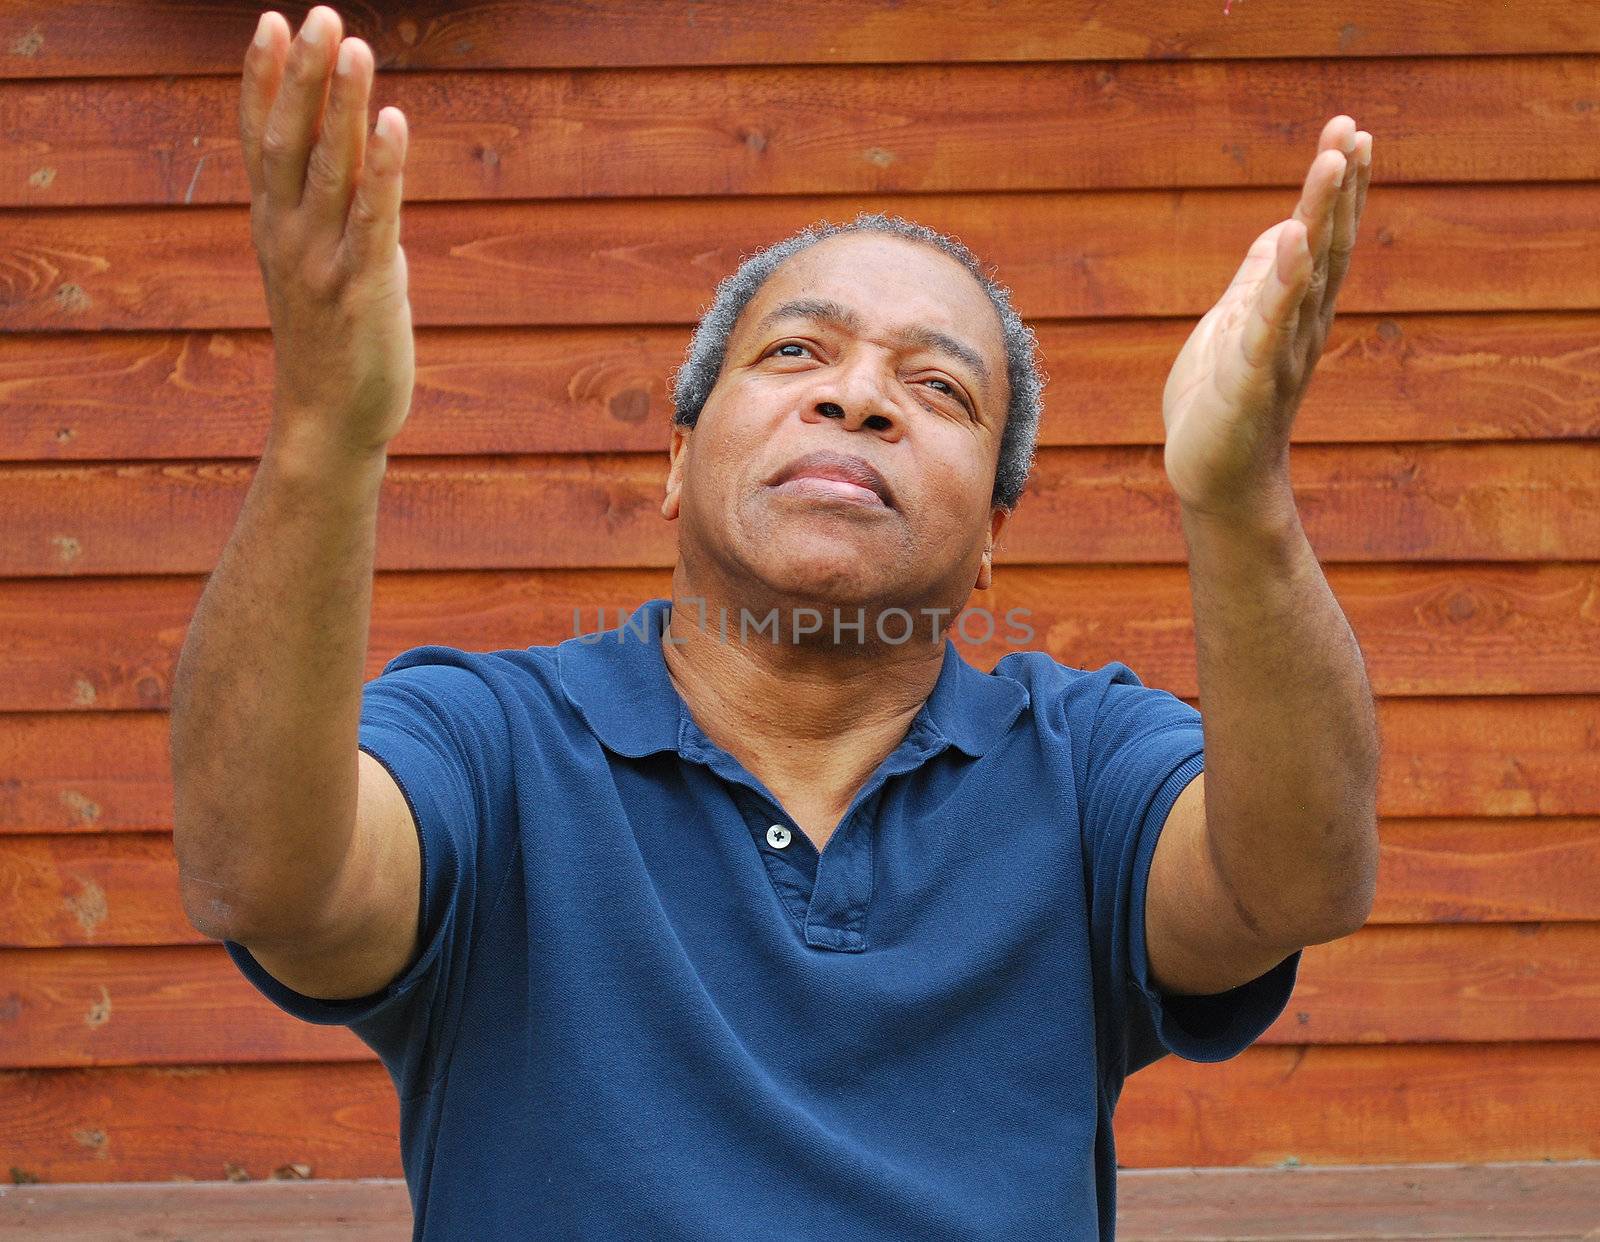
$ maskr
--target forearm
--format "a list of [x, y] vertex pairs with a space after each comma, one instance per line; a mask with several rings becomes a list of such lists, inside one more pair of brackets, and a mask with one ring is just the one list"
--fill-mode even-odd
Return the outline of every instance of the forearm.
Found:
[[306, 440], [295, 442], [271, 436], [233, 531], [196, 608], [174, 678], [170, 723], [174, 802], [174, 840], [186, 909], [198, 928], [214, 936], [236, 934], [268, 910], [284, 916], [313, 905], [333, 880], [347, 852], [355, 820], [358, 777], [357, 738], [368, 634], [378, 495], [385, 465], [382, 456], [355, 459]]
[[1251, 517], [1223, 520], [1182, 508], [1193, 608], [1206, 762], [1205, 803], [1208, 841], [1217, 869], [1241, 910], [1265, 939], [1295, 945], [1329, 940], [1360, 926], [1370, 909], [1377, 867], [1376, 798], [1380, 738], [1362, 652], [1307, 540], [1287, 486]]

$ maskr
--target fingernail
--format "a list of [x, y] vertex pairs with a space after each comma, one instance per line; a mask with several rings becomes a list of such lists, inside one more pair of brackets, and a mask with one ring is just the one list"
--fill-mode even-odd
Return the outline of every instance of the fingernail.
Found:
[[385, 139], [389, 139], [394, 127], [391, 113], [386, 110], [381, 110], [377, 118], [375, 128], [377, 134]]
[[265, 48], [271, 40], [268, 30], [267, 13], [263, 13], [259, 19], [253, 41], [256, 47]]
[[317, 13], [313, 11], [303, 23], [300, 32], [300, 38], [307, 45], [318, 45], [322, 41], [324, 30], [323, 24]]
[[353, 44], [348, 40], [341, 42], [336, 61], [336, 73], [347, 76], [353, 71]]

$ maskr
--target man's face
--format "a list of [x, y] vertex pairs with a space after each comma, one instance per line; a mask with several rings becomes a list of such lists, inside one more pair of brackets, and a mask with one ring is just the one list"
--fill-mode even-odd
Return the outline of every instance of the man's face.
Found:
[[988, 585], [983, 556], [1007, 516], [990, 505], [1009, 392], [1000, 319], [979, 284], [959, 263], [930, 247], [891, 235], [857, 231], [829, 238], [784, 261], [746, 307], [731, 336], [720, 376], [692, 432], [675, 431], [663, 514], [681, 520], [680, 556], [690, 582], [712, 589], [715, 581], [737, 596], [904, 607], [962, 605], [975, 584]]

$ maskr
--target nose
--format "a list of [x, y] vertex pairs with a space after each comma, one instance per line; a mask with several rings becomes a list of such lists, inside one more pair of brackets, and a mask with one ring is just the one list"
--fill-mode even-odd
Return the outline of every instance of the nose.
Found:
[[863, 426], [872, 430], [885, 430], [893, 426], [893, 420], [881, 414], [866, 414], [852, 419], [843, 407], [832, 401], [821, 401], [816, 404], [816, 412], [825, 418], [844, 421], [847, 426], [856, 427]]
[[864, 429], [888, 434], [887, 438], [898, 439], [902, 426], [903, 414], [886, 391], [884, 380], [872, 372], [873, 361], [862, 358], [850, 367], [839, 366], [819, 375], [819, 388], [814, 394], [808, 421], [826, 419], [838, 421], [846, 430]]

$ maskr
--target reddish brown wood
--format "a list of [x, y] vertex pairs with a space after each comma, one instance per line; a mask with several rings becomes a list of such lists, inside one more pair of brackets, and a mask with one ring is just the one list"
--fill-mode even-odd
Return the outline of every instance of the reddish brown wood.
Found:
[[1470, 926], [1368, 926], [1349, 938], [1305, 948], [1294, 994], [1286, 1010], [1261, 1039], [1268, 1044], [1378, 1044], [1534, 1040], [1600, 1040], [1600, 925], [1592, 923], [1527, 924]]
[[1295, 1047], [1256, 1046], [1229, 1062], [1205, 1065], [1168, 1057], [1129, 1078], [1119, 1104], [1116, 1127], [1119, 1162], [1130, 1167], [1193, 1165], [1271, 1165], [1293, 1160], [1303, 1164], [1592, 1159], [1600, 1158], [1600, 1043], [1553, 1043]]
[[[1304, 529], [1318, 557], [1328, 562], [1600, 559], [1600, 445], [1596, 443], [1301, 446], [1293, 459], [1293, 485]], [[390, 459], [380, 499], [376, 569], [666, 568], [675, 560], [676, 528], [660, 515], [667, 460], [654, 454]], [[259, 463], [203, 462], [0, 466], [0, 576], [210, 573], [235, 522]], [[1177, 500], [1164, 472], [1160, 447], [1041, 449], [1026, 495], [996, 549], [996, 564], [1180, 564], [1187, 554]], [[161, 537], [175, 527], [187, 533], [182, 541]]]
[[1380, 703], [1379, 722], [1386, 759], [1381, 769], [1378, 796], [1380, 812], [1390, 816], [1533, 815], [1592, 814], [1600, 810], [1600, 788], [1594, 780], [1596, 746], [1600, 746], [1600, 724], [1587, 700], [1559, 697], [1446, 700], [1390, 699]]
[[[1600, 438], [1600, 361], [1591, 345], [1600, 327], [1591, 315], [1525, 313], [1508, 315], [1339, 316], [1292, 430], [1295, 443]], [[266, 331], [209, 333], [41, 333], [15, 336], [0, 357], [0, 384], [8, 395], [6, 419], [0, 421], [0, 461], [260, 457], [272, 409], [272, 351]], [[417, 334], [417, 382], [410, 414], [392, 448], [395, 455], [666, 451], [671, 428], [670, 376], [682, 359], [690, 327], [643, 327], [421, 329]], [[1186, 319], [1034, 323], [1047, 382], [1039, 441], [1042, 445], [1157, 444], [1165, 440], [1156, 395], [1193, 324]]]
[[15, 1068], [108, 1065], [244, 1064], [319, 1061], [370, 1061], [375, 1054], [346, 1027], [306, 1023], [279, 1010], [246, 980], [218, 942], [172, 947], [45, 949], [0, 949], [0, 1067]]
[[[0, 947], [37, 948], [53, 945], [162, 945], [211, 943], [189, 923], [179, 896], [179, 873], [170, 831], [0, 836], [0, 892], [8, 896], [0, 906]], [[15, 960], [15, 969], [27, 970], [30, 959], [26, 954]], [[6, 1020], [0, 1012], [0, 1030]]]
[[[1250, 185], [1299, 186], [1326, 119], [1343, 111], [1374, 131], [1381, 176], [1389, 183], [1571, 181], [1600, 178], [1590, 112], [1600, 94], [1600, 57], [1042, 64], [953, 64], [379, 74], [368, 110], [397, 105], [414, 126], [405, 171], [410, 201], [1150, 188]], [[179, 80], [95, 78], [0, 83], [0, 114], [31, 141], [0, 148], [0, 206], [247, 203], [250, 197], [238, 137], [239, 73]], [[1403, 125], [1390, 118], [1392, 99], [1401, 88], [1407, 100]]]
[[[741, 257], [820, 220], [847, 221], [863, 210], [898, 213], [959, 237], [1013, 289], [1019, 313], [1034, 318], [1201, 316], [1226, 289], [1254, 238], [1293, 212], [1299, 195], [1288, 188], [985, 194], [794, 196], [772, 198], [416, 203], [406, 207], [402, 230], [417, 325], [553, 325], [670, 323], [691, 321]], [[1600, 183], [1469, 186], [1387, 186], [1378, 184], [1366, 202], [1357, 254], [1338, 297], [1341, 311], [1362, 313], [1595, 309], [1600, 301]], [[244, 207], [184, 208], [180, 228], [170, 208], [18, 210], [0, 238], [0, 329], [71, 330], [265, 327], [269, 321]]]
[[[1398, 1161], [1593, 1160], [1600, 1154], [1600, 1045], [1592, 1043], [1252, 1048], [1228, 1063], [1201, 1065], [1168, 1058], [1130, 1078], [1116, 1118], [1120, 1162], [1131, 1167], [1193, 1165], [1348, 1164]], [[392, 1082], [377, 1062], [214, 1067], [144, 1067], [0, 1071], [0, 1131], [9, 1137], [21, 1175], [47, 1182], [162, 1181], [178, 1176], [216, 1179], [232, 1164], [258, 1179], [289, 1163], [309, 1163], [315, 1178], [398, 1177], [397, 1109]]]
[[92, 836], [107, 832], [170, 830], [172, 817], [170, 739], [168, 715], [152, 712], [84, 712], [53, 714], [0, 713], [0, 832], [69, 832]]
[[[1118, 1237], [1127, 1242], [1214, 1242], [1223, 1236], [1243, 1242], [1417, 1242], [1428, 1239], [1509, 1242], [1513, 1239], [1570, 1239], [1584, 1235], [1600, 1217], [1600, 1171], [1590, 1162], [1516, 1164], [1335, 1166], [1275, 1169], [1122, 1169], [1118, 1175]], [[273, 1242], [394, 1242], [410, 1229], [413, 1216], [403, 1179], [299, 1180], [286, 1165], [280, 1178], [247, 1182], [26, 1184], [0, 1187], [0, 1237], [81, 1242], [123, 1242], [129, 1223], [160, 1221], [164, 1231], [187, 1236], [223, 1236]]]
[[[1600, 921], [1600, 819], [1541, 818], [1536, 820], [1392, 819], [1381, 822], [1379, 882], [1371, 921], [1378, 923], [1453, 923], [1579, 919]], [[1391, 772], [1404, 767], [1405, 756], [1390, 755], [1384, 766]]]
[[226, 1178], [231, 1168], [250, 1178], [264, 1179], [283, 1166], [306, 1164], [314, 1178], [400, 1177], [397, 1105], [393, 1082], [377, 1060], [357, 1062], [207, 1067], [188, 1066], [0, 1071], [0, 1132], [6, 1135], [11, 1178], [49, 1182], [136, 1181]]
[[[1600, 588], [1600, 573], [1592, 565], [1553, 563], [1328, 565], [1325, 574], [1362, 644], [1371, 682], [1380, 696], [1487, 694], [1568, 694], [1600, 691], [1600, 640], [1589, 601]], [[15, 580], [0, 595], [0, 647], [11, 653], [7, 679], [0, 680], [0, 712], [159, 709], [168, 705], [172, 675], [203, 584], [196, 577], [82, 578]], [[1068, 666], [1092, 669], [1115, 659], [1131, 666], [1146, 683], [1191, 698], [1198, 692], [1189, 579], [1184, 566], [1014, 566], [997, 575], [991, 592], [975, 592], [951, 637], [964, 657], [984, 669], [1018, 649], [1042, 650]], [[620, 611], [671, 592], [669, 572], [665, 570], [560, 570], [376, 575], [367, 676], [376, 676], [391, 655], [413, 646], [437, 642], [472, 650], [527, 648], [616, 624]], [[1573, 704], [1550, 704], [1550, 716], [1572, 713]], [[1578, 749], [1593, 749], [1579, 733]]]
[[[1283, 1015], [1262, 1038], [1264, 1044], [1372, 1044], [1600, 1040], [1600, 926], [1592, 922], [1432, 927], [1368, 927], [1350, 938], [1306, 949], [1293, 998]], [[26, 1068], [99, 1065], [205, 1064], [370, 1059], [371, 1051], [344, 1028], [303, 1023], [278, 1009], [246, 981], [218, 943], [159, 947], [0, 949], [0, 1068]]]
[[[453, 0], [426, 0], [394, 11], [380, 5], [339, 7], [347, 31], [371, 42], [382, 68], [498, 69], [545, 66], [1006, 61], [1282, 57], [1306, 58], [1600, 51], [1600, 36], [1580, 4], [1534, 0], [1508, 10], [1467, 0], [1350, 0], [1336, 7], [1254, 5], [1106, 7], [1091, 0], [915, 0], [890, 6], [862, 5], [850, 0], [814, 0], [785, 9], [783, 22], [740, 0], [701, 0], [693, 6], [646, 0], [610, 0], [602, 7], [560, 2], [509, 5]], [[0, 65], [9, 77], [232, 73], [241, 63], [261, 6], [200, 0], [151, 0], [132, 7], [110, 0], [13, 0], [0, 18]], [[275, 6], [297, 28], [309, 4], [295, 0]]]

